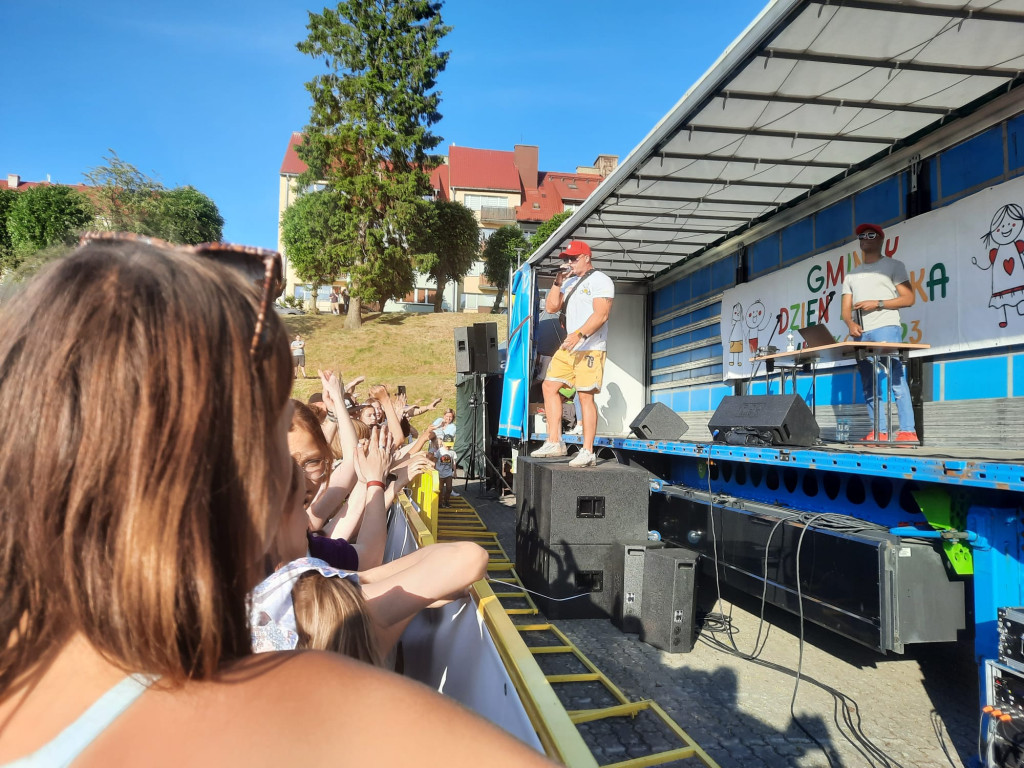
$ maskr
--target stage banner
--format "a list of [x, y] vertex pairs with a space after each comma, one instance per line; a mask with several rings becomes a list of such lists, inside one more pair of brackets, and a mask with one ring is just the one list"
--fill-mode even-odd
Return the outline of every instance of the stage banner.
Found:
[[[904, 342], [930, 344], [932, 348], [916, 354], [927, 356], [1024, 342], [1024, 176], [973, 194], [959, 202], [886, 228], [883, 256], [899, 259], [906, 265], [916, 302], [912, 307], [900, 309]], [[729, 290], [723, 293], [721, 316], [724, 379], [745, 378], [765, 370], [750, 363], [758, 347], [770, 345], [786, 351], [790, 338], [797, 349], [803, 343], [797, 329], [814, 324], [826, 326], [838, 342], [851, 339], [841, 316], [842, 283], [846, 273], [862, 262], [853, 234], [849, 243]]]

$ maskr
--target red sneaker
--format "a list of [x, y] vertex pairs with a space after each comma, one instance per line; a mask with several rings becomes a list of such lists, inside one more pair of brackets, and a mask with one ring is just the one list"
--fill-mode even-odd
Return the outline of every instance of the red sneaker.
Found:
[[896, 442], [920, 442], [916, 431], [899, 431], [896, 437]]
[[877, 438], [875, 434], [872, 430], [866, 437], [862, 438], [862, 442], [869, 442], [886, 441], [888, 437], [887, 433], [880, 433]]

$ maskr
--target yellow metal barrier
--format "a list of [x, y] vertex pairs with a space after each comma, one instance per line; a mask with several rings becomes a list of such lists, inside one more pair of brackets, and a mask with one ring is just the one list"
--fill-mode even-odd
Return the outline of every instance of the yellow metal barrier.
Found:
[[439, 489], [439, 479], [436, 471], [431, 471], [422, 475], [411, 483], [409, 487], [421, 518], [435, 540], [437, 539], [438, 529]]

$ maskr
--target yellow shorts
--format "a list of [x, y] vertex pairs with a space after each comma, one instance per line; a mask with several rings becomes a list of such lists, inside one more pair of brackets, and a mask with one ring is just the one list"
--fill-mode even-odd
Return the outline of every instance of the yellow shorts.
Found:
[[602, 384], [606, 352], [602, 350], [592, 350], [576, 352], [571, 352], [559, 349], [552, 358], [545, 376], [545, 380], [555, 380], [574, 387], [579, 391], [591, 393], [600, 391]]

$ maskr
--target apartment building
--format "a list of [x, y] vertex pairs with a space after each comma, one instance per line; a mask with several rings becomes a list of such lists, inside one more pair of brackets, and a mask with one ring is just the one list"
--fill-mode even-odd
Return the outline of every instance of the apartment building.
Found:
[[[530, 145], [515, 145], [512, 151], [469, 148], [452, 144], [442, 163], [431, 172], [430, 179], [435, 199], [461, 202], [475, 212], [481, 231], [481, 244], [501, 226], [518, 225], [526, 234], [532, 234], [540, 224], [562, 211], [573, 210], [594, 191], [618, 163], [616, 155], [599, 155], [592, 166], [580, 166], [573, 172], [539, 171], [539, 147]], [[446, 286], [442, 304], [447, 311], [490, 312], [498, 292], [483, 276], [483, 262], [477, 260], [461, 284]], [[306, 168], [294, 148], [302, 143], [302, 133], [292, 133], [281, 168], [279, 186], [279, 216], [294, 200], [299, 191], [296, 179]], [[428, 276], [417, 274], [414, 290], [401, 301], [388, 301], [384, 311], [432, 312], [437, 286]], [[289, 265], [286, 269], [287, 294], [309, 299], [310, 288], [298, 280]], [[318, 302], [326, 302], [331, 286], [322, 286]], [[339, 288], [346, 283], [343, 275], [335, 283]], [[279, 223], [279, 247], [286, 256], [281, 239]]]

